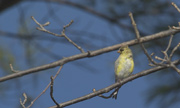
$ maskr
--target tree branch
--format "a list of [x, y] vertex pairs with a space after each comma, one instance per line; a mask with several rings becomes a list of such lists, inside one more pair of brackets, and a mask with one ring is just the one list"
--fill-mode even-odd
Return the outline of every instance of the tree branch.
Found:
[[[31, 101], [31, 104], [26, 107], [24, 105], [26, 103], [22, 104], [21, 104], [23, 108], [25, 107], [25, 108], [29, 108], [33, 105], [35, 101], [43, 95], [51, 85], [52, 84], [52, 80], [54, 80], [59, 74], [62, 69], [63, 65], [61, 66], [60, 67], [57, 72], [54, 76], [55, 77], [52, 77], [51, 81], [45, 88], [35, 99]], [[21, 100], [20, 103], [22, 103]], [[28, 100], [25, 98], [27, 100], [25, 102]], [[25, 96], [24, 95], [24, 97], [25, 97]]]
[[[124, 79], [120, 82], [115, 83], [105, 88], [95, 91], [92, 91], [94, 92], [87, 95], [71, 100], [66, 102], [64, 102], [58, 105], [61, 107], [69, 106], [70, 105], [86, 100], [90, 99], [96, 96], [99, 96], [101, 94], [106, 93], [115, 88], [119, 86], [127, 83], [128, 82], [138, 78], [152, 73], [169, 67], [166, 66], [159, 66], [152, 68], [138, 73], [130, 76]], [[172, 65], [176, 65], [180, 64], [180, 59], [178, 60], [176, 60], [172, 62], [174, 64]], [[57, 106], [50, 106], [52, 107], [48, 107], [51, 108], [57, 108]]]
[[176, 8], [179, 13], [180, 13], [180, 10], [177, 5], [173, 2], [172, 1], [172, 5]]
[[[120, 44], [118, 44], [111, 46], [103, 48], [98, 50], [92, 51], [88, 51], [88, 52], [75, 55], [68, 57], [66, 57], [62, 59], [52, 63], [44, 65], [37, 67], [22, 71], [20, 71], [16, 73], [11, 74], [0, 78], [0, 82], [6, 81], [12, 79], [23, 76], [29, 74], [45, 70], [59, 66], [60, 66], [68, 62], [74, 61], [80, 59], [89, 57], [93, 57], [104, 53], [116, 50], [123, 45], [127, 45], [129, 46], [134, 45], [139, 43], [137, 39], [133, 39], [135, 40], [128, 41]], [[161, 38], [166, 37], [170, 35], [175, 34], [179, 32], [180, 32], [180, 30], [178, 29], [172, 29], [164, 31], [151, 35], [145, 36], [146, 37], [141, 37], [139, 41], [143, 43], [144, 42], [146, 42]], [[179, 28], [178, 26], [177, 28]]]
[[32, 15], [31, 17], [36, 24], [40, 26], [36, 28], [39, 30], [45, 32], [58, 37], [64, 37], [66, 39], [78, 49], [83, 53], [84, 53], [84, 50], [69, 38], [65, 33], [65, 29], [70, 26], [73, 22], [73, 20], [71, 20], [71, 22], [63, 27], [63, 29], [61, 33], [62, 34], [57, 34], [50, 31], [44, 28], [44, 27], [49, 25], [50, 23], [51, 22], [47, 22], [44, 24], [40, 24]]

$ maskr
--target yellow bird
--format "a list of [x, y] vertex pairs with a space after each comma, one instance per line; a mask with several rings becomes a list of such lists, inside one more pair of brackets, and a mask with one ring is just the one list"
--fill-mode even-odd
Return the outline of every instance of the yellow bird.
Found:
[[[115, 82], [117, 82], [129, 76], [130, 76], [133, 71], [134, 67], [134, 63], [133, 56], [131, 49], [127, 46], [125, 46], [121, 47], [118, 51], [119, 54], [120, 52], [120, 55], [116, 61], [115, 62]], [[117, 95], [120, 88], [121, 87], [117, 87], [112, 97], [116, 99], [117, 99]]]

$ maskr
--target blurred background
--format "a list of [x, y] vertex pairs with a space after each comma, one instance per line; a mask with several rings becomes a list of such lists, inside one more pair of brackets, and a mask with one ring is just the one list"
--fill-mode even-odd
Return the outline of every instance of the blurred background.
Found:
[[[70, 27], [66, 29], [66, 35], [86, 51], [91, 51], [96, 50], [131, 40], [136, 38], [128, 13], [132, 12], [141, 35], [142, 36], [150, 35], [168, 29], [168, 26], [177, 26], [180, 18], [180, 14], [171, 4], [171, 2], [175, 2], [180, 8], [180, 0], [0, 0], [0, 77], [6, 76], [12, 73], [10, 69], [9, 64], [11, 63], [16, 70], [24, 70], [57, 61], [64, 57], [68, 57], [79, 53], [81, 52], [65, 39], [60, 37], [56, 37], [46, 33], [36, 30], [37, 26], [30, 16], [34, 16], [36, 20], [43, 24], [49, 21], [51, 24], [45, 28], [52, 32], [60, 34], [64, 25], [68, 24], [72, 19], [74, 22]], [[161, 71], [136, 79], [126, 84], [120, 89], [117, 100], [111, 99], [104, 99], [96, 97], [67, 107], [69, 108], [107, 108], [111, 107], [116, 108], [130, 108], [134, 107], [139, 108], [180, 108], [180, 76], [172, 69], [166, 69]], [[54, 97], [58, 103], [60, 103], [92, 93], [92, 89], [95, 88], [96, 90], [104, 88], [114, 83], [114, 63], [119, 55], [115, 50], [114, 51], [90, 58], [86, 58], [78, 60], [65, 64], [59, 75], [54, 82]], [[21, 108], [19, 100], [24, 98], [21, 94], [26, 93], [28, 97], [27, 105], [43, 91], [46, 86], [50, 81], [50, 76], [56, 74], [59, 67], [31, 74], [18, 78], [0, 83], [0, 106], [3, 108]], [[139, 45], [135, 45], [130, 47], [133, 51], [135, 63], [135, 68], [133, 74], [137, 73], [150, 68], [148, 65], [148, 61]], [[153, 51], [157, 56], [164, 57], [160, 50], [165, 50], [168, 44], [169, 37], [147, 42], [144, 44], [150, 55]], [[35, 102], [31, 108], [46, 108], [55, 105], [49, 95], [50, 89]], [[173, 39], [171, 47], [169, 52], [177, 45], [180, 40], [179, 34], [176, 34]], [[173, 60], [180, 58], [180, 50], [178, 49], [175, 53]]]

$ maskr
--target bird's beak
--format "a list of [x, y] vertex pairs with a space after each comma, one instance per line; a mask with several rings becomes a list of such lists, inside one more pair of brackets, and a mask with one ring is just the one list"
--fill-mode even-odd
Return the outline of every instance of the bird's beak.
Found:
[[118, 53], [120, 53], [119, 49], [117, 52]]

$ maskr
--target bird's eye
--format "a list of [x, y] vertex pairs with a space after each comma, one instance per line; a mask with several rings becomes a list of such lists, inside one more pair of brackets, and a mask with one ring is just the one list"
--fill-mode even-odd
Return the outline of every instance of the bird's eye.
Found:
[[125, 50], [124, 49], [120, 49], [121, 52]]

